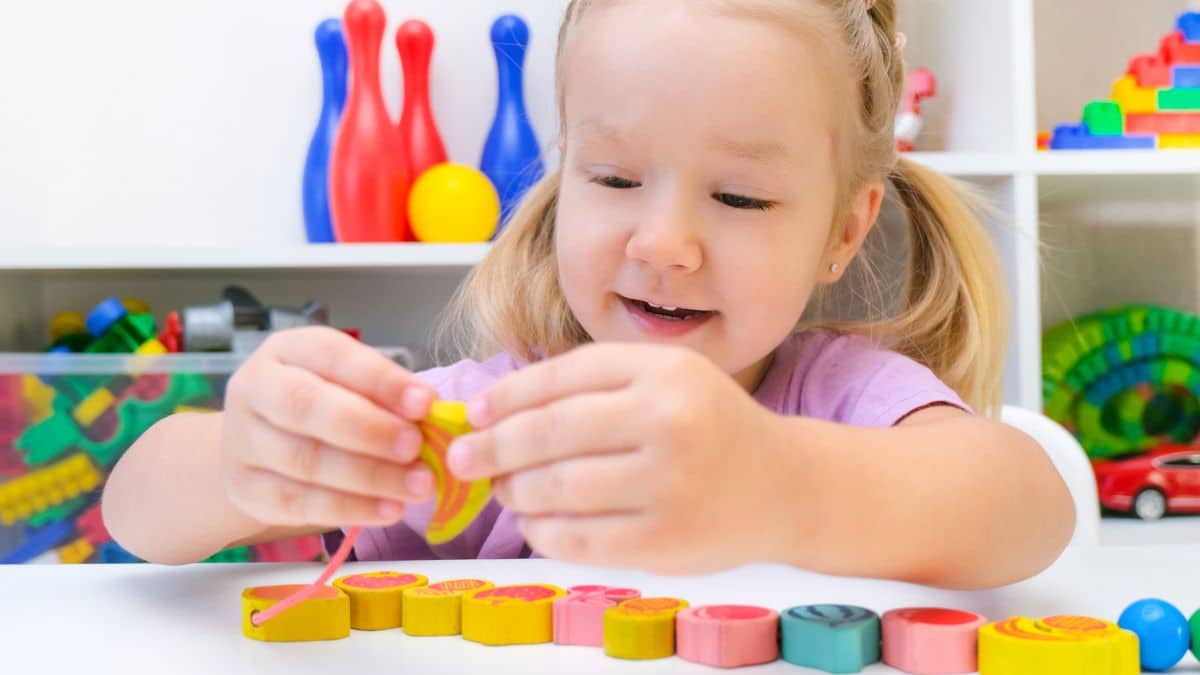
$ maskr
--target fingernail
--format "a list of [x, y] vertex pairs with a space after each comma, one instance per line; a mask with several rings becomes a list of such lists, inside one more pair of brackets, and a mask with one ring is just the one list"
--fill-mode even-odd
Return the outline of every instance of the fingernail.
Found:
[[433, 486], [433, 477], [428, 469], [420, 468], [415, 468], [407, 473], [405, 477], [405, 485], [410, 494], [415, 497], [420, 498], [428, 496], [432, 492]]
[[471, 449], [467, 443], [461, 440], [456, 440], [449, 447], [447, 451], [447, 461], [452, 471], [457, 475], [466, 478], [472, 464]]
[[483, 427], [491, 421], [488, 419], [489, 411], [487, 401], [484, 396], [477, 396], [468, 402], [467, 411], [468, 420], [473, 427], [478, 428]]
[[401, 408], [401, 413], [411, 420], [419, 420], [424, 418], [428, 414], [432, 401], [432, 397], [426, 389], [418, 387], [411, 387], [404, 392], [402, 399]]
[[381, 500], [379, 503], [379, 512], [380, 516], [389, 519], [396, 519], [400, 517], [402, 513], [402, 505], [398, 502], [390, 500]]
[[419, 454], [422, 441], [422, 436], [418, 430], [410, 427], [402, 430], [398, 436], [395, 445], [393, 449], [393, 453], [396, 458], [404, 462], [413, 461]]

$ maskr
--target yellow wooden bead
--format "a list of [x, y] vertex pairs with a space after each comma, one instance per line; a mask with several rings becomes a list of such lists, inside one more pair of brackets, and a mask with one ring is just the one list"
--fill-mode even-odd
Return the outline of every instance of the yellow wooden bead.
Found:
[[456, 579], [440, 582], [422, 587], [406, 589], [403, 594], [403, 612], [404, 620], [403, 629], [406, 634], [419, 637], [459, 635], [462, 631], [462, 607], [464, 595], [469, 592], [495, 587], [491, 582], [478, 579]]
[[471, 591], [463, 597], [462, 616], [462, 634], [464, 639], [490, 645], [529, 644], [550, 642], [553, 638], [553, 625], [552, 604], [555, 599], [566, 595], [566, 591], [556, 586], [544, 584], [527, 584], [506, 586]]
[[689, 606], [686, 601], [675, 598], [634, 598], [623, 602], [604, 613], [604, 651], [609, 656], [627, 659], [652, 659], [669, 657], [675, 653], [675, 631], [676, 613]]
[[464, 531], [489, 502], [491, 491], [491, 479], [483, 479], [467, 482], [460, 481], [446, 465], [446, 452], [454, 438], [472, 431], [466, 416], [466, 403], [447, 401], [435, 401], [426, 419], [419, 424], [423, 437], [420, 458], [434, 473], [437, 490], [436, 506], [426, 532], [426, 540], [433, 545], [445, 543], [452, 540]]
[[260, 626], [252, 624], [252, 614], [268, 609], [292, 594], [308, 586], [298, 584], [246, 588], [242, 594], [242, 620], [243, 634], [248, 638], [269, 642], [283, 642], [333, 640], [348, 637], [350, 633], [350, 601], [348, 596], [338, 588], [327, 586], [321, 587], [316, 595], [285, 611]]
[[1027, 617], [1015, 617], [982, 626], [979, 636], [979, 675], [1138, 675], [1140, 671], [1138, 636], [1109, 622], [1088, 617], [1072, 616], [1056, 616], [1036, 621]]
[[363, 574], [345, 575], [334, 580], [333, 585], [345, 593], [350, 598], [350, 619], [352, 628], [358, 630], [382, 630], [403, 626], [402, 602], [404, 590], [425, 586], [428, 580], [422, 575], [390, 571], [382, 571]]

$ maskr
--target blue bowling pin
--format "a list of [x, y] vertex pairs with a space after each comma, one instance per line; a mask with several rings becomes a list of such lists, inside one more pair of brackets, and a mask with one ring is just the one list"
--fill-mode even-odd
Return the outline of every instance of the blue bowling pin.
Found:
[[540, 147], [526, 110], [523, 87], [523, 69], [530, 38], [529, 28], [525, 21], [515, 15], [505, 15], [496, 20], [492, 26], [491, 37], [498, 65], [499, 85], [498, 103], [494, 120], [486, 141], [480, 168], [492, 181], [501, 197], [502, 223], [507, 220], [525, 192], [542, 177], [544, 170]]
[[335, 241], [329, 202], [328, 174], [330, 153], [346, 101], [348, 60], [346, 43], [339, 19], [327, 19], [318, 26], [315, 33], [315, 40], [323, 75], [323, 103], [320, 117], [308, 150], [303, 177], [303, 209], [307, 238], [310, 243], [331, 243]]

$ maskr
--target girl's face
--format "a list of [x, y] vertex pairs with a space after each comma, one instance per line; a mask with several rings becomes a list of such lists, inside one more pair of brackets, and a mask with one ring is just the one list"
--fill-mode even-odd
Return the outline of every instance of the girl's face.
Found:
[[828, 245], [835, 208], [835, 115], [848, 113], [836, 98], [822, 45], [793, 27], [719, 10], [717, 4], [683, 0], [605, 3], [589, 11], [575, 31], [565, 59], [563, 182], [557, 208], [556, 245], [561, 287], [575, 316], [595, 341], [640, 341], [686, 345], [708, 356], [749, 390], [757, 385], [775, 349], [794, 328], [816, 284], [835, 280], [831, 262], [843, 269], [854, 251]]

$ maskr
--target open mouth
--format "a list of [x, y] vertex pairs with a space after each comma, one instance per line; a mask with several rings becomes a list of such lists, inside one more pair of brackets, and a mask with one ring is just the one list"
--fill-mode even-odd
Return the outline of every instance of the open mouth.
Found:
[[663, 305], [620, 296], [623, 303], [638, 323], [652, 335], [675, 336], [681, 335], [702, 324], [717, 314], [717, 312], [672, 305]]

